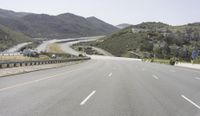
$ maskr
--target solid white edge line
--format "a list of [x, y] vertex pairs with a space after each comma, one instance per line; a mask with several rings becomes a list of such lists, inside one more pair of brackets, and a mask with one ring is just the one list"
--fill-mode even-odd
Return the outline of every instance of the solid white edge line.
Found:
[[183, 95], [180, 96], [182, 97], [193, 105], [199, 109], [200, 109], [200, 106], [195, 103], [191, 100]]
[[80, 105], [84, 105], [90, 98], [91, 97], [97, 92], [95, 90], [91, 92], [80, 104]]
[[112, 75], [112, 73], [111, 73], [107, 76], [111, 77]]
[[14, 85], [8, 87], [2, 88], [1, 87], [0, 92], [6, 90], [18, 87], [23, 86], [30, 84], [37, 83], [38, 82], [52, 78], [54, 78], [54, 77], [63, 75], [63, 73], [61, 74], [54, 75], [44, 78], [43, 78], [36, 80], [26, 82]]
[[35, 83], [45, 80], [53, 78], [59, 76], [66, 75], [66, 73], [69, 73], [80, 70], [82, 69], [77, 69], [75, 70], [70, 70], [66, 72], [54, 75], [51, 75], [51, 76], [39, 79], [26, 82], [18, 84], [17, 84], [10, 86], [2, 88], [0, 88], [0, 92], [14, 88], [23, 86]]
[[158, 80], [160, 78], [155, 75], [153, 75], [154, 78]]

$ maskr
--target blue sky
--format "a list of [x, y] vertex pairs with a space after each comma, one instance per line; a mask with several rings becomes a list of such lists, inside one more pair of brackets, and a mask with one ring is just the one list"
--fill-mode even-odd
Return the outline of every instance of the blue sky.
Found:
[[83, 16], [85, 17], [94, 16], [114, 25], [122, 23], [126, 23], [137, 24], [142, 22], [151, 21], [158, 21], [167, 23], [173, 25], [178, 25], [195, 22], [200, 22], [200, 0], [97, 0], [42, 0], [0, 0], [0, 8], [12, 10], [17, 11], [21, 11], [37, 13], [45, 13], [55, 15], [68, 12]]

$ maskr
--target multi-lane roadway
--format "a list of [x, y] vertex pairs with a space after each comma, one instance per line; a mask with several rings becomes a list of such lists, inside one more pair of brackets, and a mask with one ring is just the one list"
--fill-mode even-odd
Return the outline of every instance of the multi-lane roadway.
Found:
[[92, 56], [92, 60], [87, 61], [79, 64], [59, 68], [40, 71], [24, 74], [0, 78], [0, 116], [200, 116], [200, 71], [164, 65], [146, 63], [139, 61], [130, 59], [122, 58], [108, 57]]

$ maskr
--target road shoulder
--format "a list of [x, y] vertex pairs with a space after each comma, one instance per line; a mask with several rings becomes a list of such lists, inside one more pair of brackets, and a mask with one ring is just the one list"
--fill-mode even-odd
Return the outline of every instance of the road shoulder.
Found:
[[20, 67], [10, 68], [0, 69], [0, 78], [3, 77], [14, 75], [22, 74], [27, 73], [33, 72], [35, 71], [46, 70], [54, 68], [58, 68], [66, 66], [74, 65], [79, 63], [86, 62], [84, 61], [75, 61], [71, 62], [57, 64], [53, 64], [41, 65], [30, 66]]

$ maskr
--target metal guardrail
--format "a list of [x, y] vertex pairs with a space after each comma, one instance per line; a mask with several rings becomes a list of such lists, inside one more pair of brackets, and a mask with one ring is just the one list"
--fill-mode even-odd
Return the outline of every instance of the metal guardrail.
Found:
[[3, 68], [10, 68], [15, 67], [30, 66], [37, 65], [48, 64], [52, 64], [61, 63], [73, 61], [85, 60], [89, 60], [91, 58], [87, 57], [82, 57], [77, 58], [72, 58], [61, 60], [45, 60], [31, 61], [14, 61], [4, 62], [0, 62], [0, 69]]
[[13, 53], [8, 53], [4, 52], [6, 53], [3, 52], [1, 54], [0, 52], [0, 56], [14, 56], [23, 55], [19, 52]]

